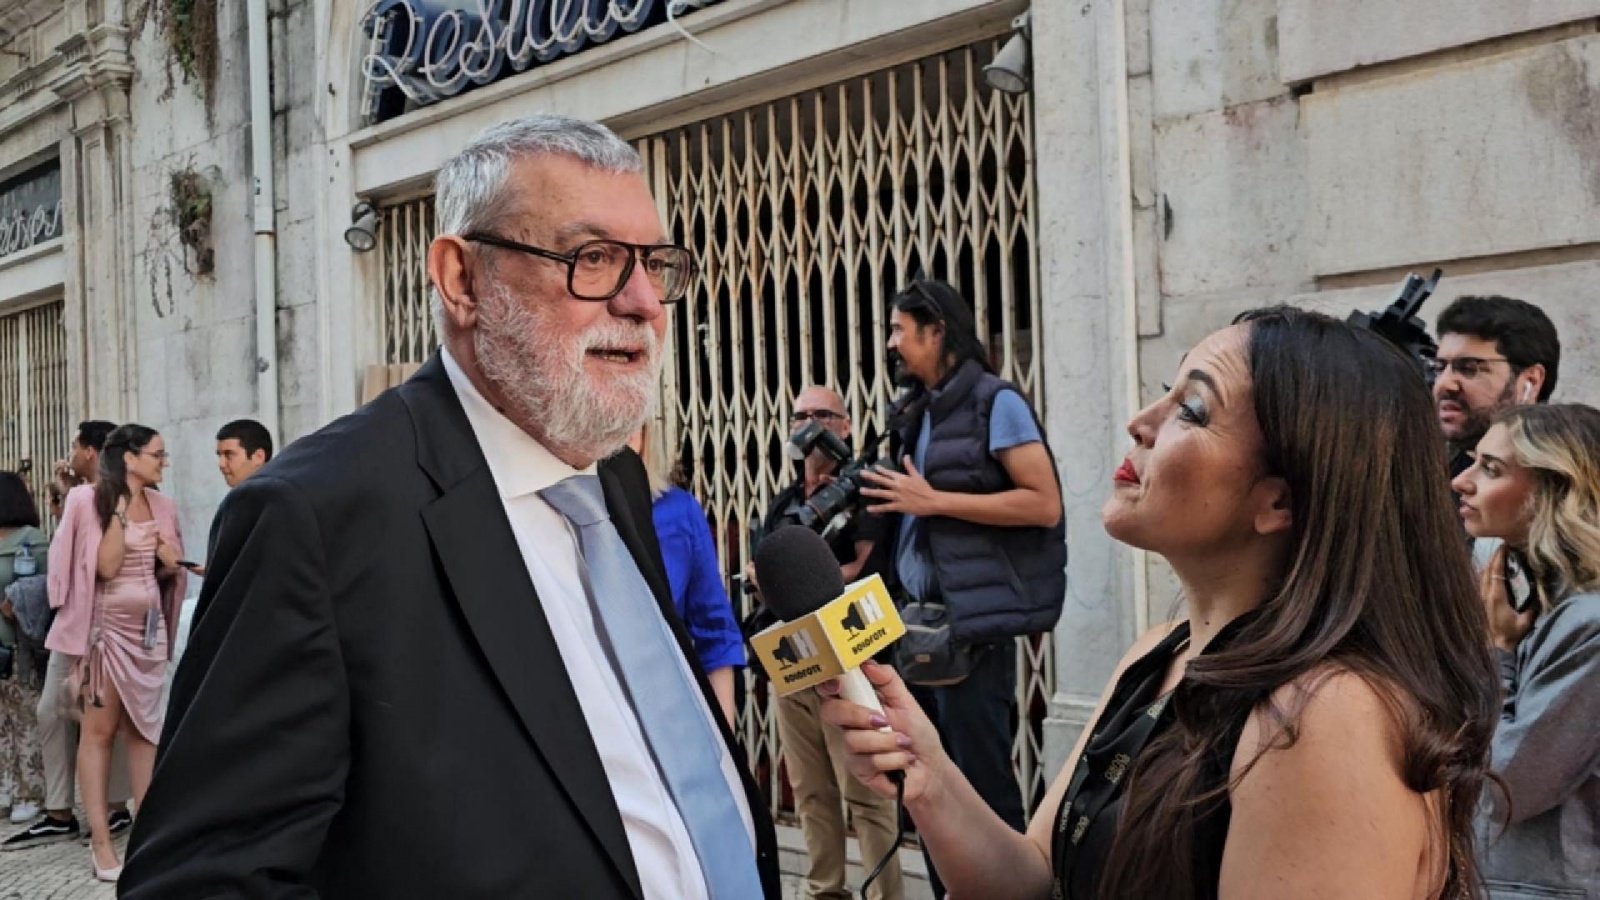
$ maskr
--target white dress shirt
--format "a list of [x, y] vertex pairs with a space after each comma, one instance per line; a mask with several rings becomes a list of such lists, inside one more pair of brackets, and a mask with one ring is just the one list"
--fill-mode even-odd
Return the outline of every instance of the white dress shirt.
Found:
[[[522, 555], [607, 776], [647, 900], [703, 900], [709, 895], [691, 839], [659, 770], [626, 693], [605, 650], [584, 584], [579, 546], [574, 529], [537, 492], [579, 472], [565, 464], [486, 401], [448, 352], [441, 350], [443, 364], [486, 459]], [[722, 769], [746, 827], [754, 854], [754, 829], [747, 800], [733, 757], [718, 737]], [[639, 615], [661, 616], [654, 596], [638, 596]], [[701, 702], [701, 712], [716, 733], [713, 709]], [[693, 679], [680, 653], [683, 677]]]

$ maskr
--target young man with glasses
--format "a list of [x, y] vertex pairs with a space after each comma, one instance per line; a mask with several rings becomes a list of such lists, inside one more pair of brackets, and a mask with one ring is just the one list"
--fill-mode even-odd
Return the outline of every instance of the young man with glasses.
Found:
[[1433, 392], [1440, 427], [1450, 447], [1452, 478], [1471, 466], [1470, 454], [1497, 414], [1512, 406], [1546, 402], [1556, 387], [1560, 357], [1560, 341], [1553, 323], [1539, 307], [1519, 299], [1493, 295], [1460, 297], [1443, 310], [1438, 317], [1439, 346], [1433, 366], [1434, 378]]

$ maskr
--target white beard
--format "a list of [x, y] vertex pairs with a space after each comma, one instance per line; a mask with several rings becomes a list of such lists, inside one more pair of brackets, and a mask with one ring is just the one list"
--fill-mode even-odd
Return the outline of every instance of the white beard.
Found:
[[[503, 286], [497, 286], [481, 301], [473, 341], [482, 375], [498, 389], [508, 406], [507, 416], [563, 459], [600, 460], [616, 452], [656, 409], [661, 360], [656, 332], [646, 323], [607, 317], [565, 344], [548, 324], [549, 315], [523, 304]], [[645, 347], [647, 365], [636, 373], [613, 375], [603, 387], [585, 370], [588, 349], [623, 344]]]

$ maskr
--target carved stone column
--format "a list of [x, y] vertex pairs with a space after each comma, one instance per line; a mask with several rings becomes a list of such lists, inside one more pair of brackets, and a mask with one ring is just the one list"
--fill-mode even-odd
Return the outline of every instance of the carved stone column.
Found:
[[1110, 0], [1089, 3], [1033, 3], [1033, 87], [1037, 144], [1042, 160], [1037, 184], [1044, 333], [1048, 433], [1061, 465], [1069, 536], [1068, 596], [1055, 633], [1055, 688], [1044, 730], [1046, 779], [1054, 778], [1083, 729], [1117, 661], [1135, 637], [1134, 553], [1106, 535], [1098, 514], [1111, 489], [1111, 473], [1130, 443], [1122, 427], [1129, 413], [1131, 343], [1135, 340], [1123, 221], [1129, 202], [1124, 129], [1117, 126], [1126, 113], [1117, 93], [1124, 77], [1117, 23], [1123, 4]]
[[125, 421], [137, 416], [137, 374], [134, 364], [135, 292], [131, 283], [131, 207], [128, 90], [132, 75], [126, 28], [101, 24], [68, 39], [59, 49], [69, 64], [50, 87], [71, 109], [71, 135], [62, 144], [63, 183], [69, 226], [66, 323], [73, 395], [85, 417]]

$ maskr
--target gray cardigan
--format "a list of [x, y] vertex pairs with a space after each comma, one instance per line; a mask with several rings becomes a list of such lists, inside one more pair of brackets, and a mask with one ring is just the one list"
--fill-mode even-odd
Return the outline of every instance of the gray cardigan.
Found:
[[1482, 871], [1493, 900], [1548, 900], [1552, 898], [1600, 900], [1600, 592], [1571, 595], [1543, 614], [1513, 652], [1498, 651], [1505, 702], [1492, 745], [1492, 768], [1507, 784], [1510, 800], [1493, 784], [1486, 787], [1486, 800], [1477, 822]]

